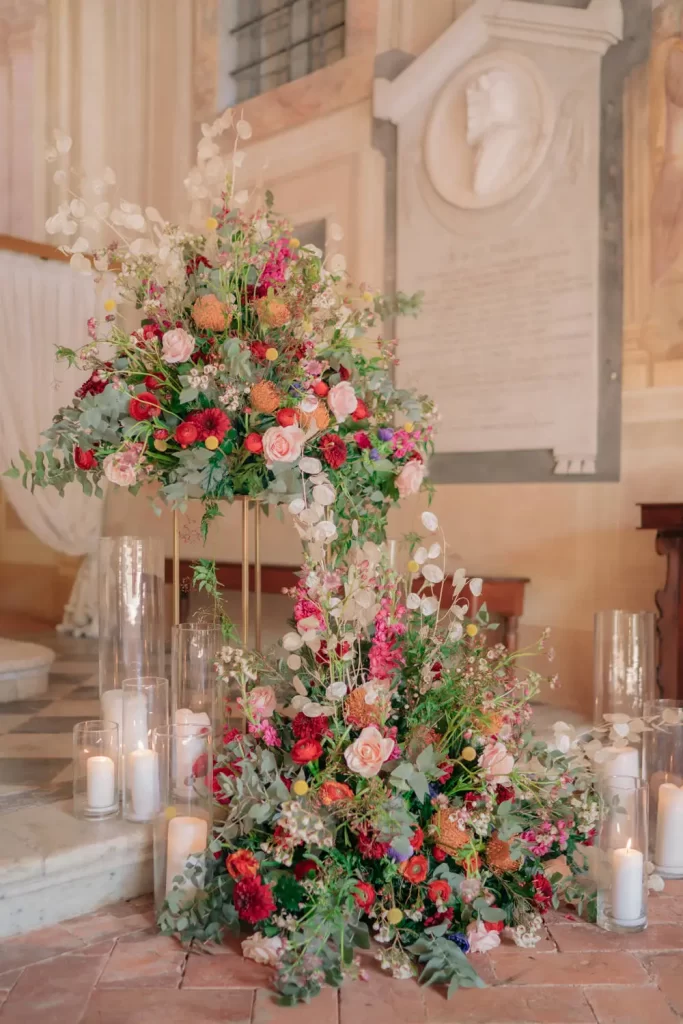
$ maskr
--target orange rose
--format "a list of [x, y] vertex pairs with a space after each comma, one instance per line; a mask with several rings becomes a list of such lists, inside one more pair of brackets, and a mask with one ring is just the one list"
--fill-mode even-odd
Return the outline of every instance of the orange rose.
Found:
[[329, 806], [341, 800], [352, 799], [354, 796], [352, 789], [346, 784], [334, 781], [326, 781], [321, 786], [319, 792], [320, 800], [323, 805]]
[[257, 876], [259, 871], [259, 863], [253, 853], [247, 850], [237, 850], [226, 857], [226, 865], [228, 872], [234, 880], [238, 880], [244, 878]]

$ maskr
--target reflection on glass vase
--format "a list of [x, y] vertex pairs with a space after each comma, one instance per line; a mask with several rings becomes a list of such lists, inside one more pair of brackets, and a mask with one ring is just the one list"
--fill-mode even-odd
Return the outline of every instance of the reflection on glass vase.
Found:
[[151, 822], [159, 810], [159, 775], [158, 756], [151, 746], [152, 737], [155, 730], [167, 727], [169, 723], [168, 680], [162, 677], [141, 677], [122, 681], [123, 705], [122, 766], [124, 783], [123, 790], [123, 814], [126, 819], [135, 822]]
[[655, 719], [656, 727], [644, 733], [644, 753], [645, 771], [649, 787], [651, 860], [657, 873], [664, 878], [683, 878], [683, 701], [669, 700], [657, 700], [645, 703], [644, 716], [648, 719]]
[[159, 810], [153, 823], [154, 855], [154, 891], [157, 912], [161, 912], [166, 899], [174, 912], [191, 901], [204, 884], [206, 847], [211, 837], [212, 815], [212, 783], [213, 775], [212, 738], [210, 729], [201, 726], [172, 724], [153, 733], [152, 748], [157, 758], [159, 774]]
[[624, 933], [642, 931], [647, 925], [647, 900], [648, 892], [646, 867], [648, 847], [648, 787], [645, 781], [625, 776], [610, 776], [600, 780], [601, 815], [598, 838], [597, 891], [597, 923], [602, 929]]
[[119, 724], [119, 740], [123, 734], [122, 681], [127, 678], [164, 675], [164, 554], [160, 538], [102, 537], [99, 548], [99, 685], [102, 718]]
[[638, 718], [642, 713], [643, 703], [655, 697], [656, 668], [655, 663], [655, 614], [648, 612], [631, 613], [619, 610], [599, 611], [594, 618], [594, 724], [603, 724], [603, 714], [623, 713]]
[[199, 622], [175, 625], [172, 630], [172, 687], [171, 722], [180, 725], [211, 726], [216, 682], [216, 663], [223, 641], [221, 626]]

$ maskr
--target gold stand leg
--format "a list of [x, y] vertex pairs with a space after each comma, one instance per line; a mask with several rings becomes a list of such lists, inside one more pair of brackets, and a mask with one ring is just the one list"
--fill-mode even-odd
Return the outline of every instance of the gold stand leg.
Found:
[[180, 622], [180, 565], [179, 516], [178, 511], [174, 509], [173, 514], [173, 624], [177, 626]]
[[244, 650], [248, 649], [249, 637], [249, 516], [249, 499], [244, 497], [242, 507], [242, 545], [241, 584], [242, 606], [242, 633]]
[[261, 512], [260, 501], [255, 502], [255, 555], [255, 648], [257, 652], [261, 653], [262, 637], [262, 596], [261, 563], [260, 531], [261, 523]]

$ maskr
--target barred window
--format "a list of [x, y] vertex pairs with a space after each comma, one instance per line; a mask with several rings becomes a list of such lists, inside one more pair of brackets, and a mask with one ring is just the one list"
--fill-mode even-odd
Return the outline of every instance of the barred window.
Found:
[[341, 58], [344, 54], [345, 0], [222, 0], [221, 9], [222, 20], [221, 101], [226, 106], [241, 102], [290, 81], [300, 78]]

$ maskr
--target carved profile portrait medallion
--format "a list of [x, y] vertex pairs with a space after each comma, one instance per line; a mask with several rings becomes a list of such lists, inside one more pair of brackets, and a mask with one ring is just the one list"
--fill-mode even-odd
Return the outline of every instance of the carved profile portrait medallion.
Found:
[[453, 205], [468, 209], [482, 209], [502, 203], [518, 194], [539, 168], [547, 152], [553, 130], [553, 110], [552, 99], [537, 67], [533, 62], [514, 52], [501, 50], [488, 53], [471, 61], [450, 79], [436, 98], [427, 126], [424, 145], [425, 165], [432, 184], [442, 198]]

